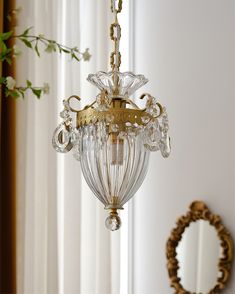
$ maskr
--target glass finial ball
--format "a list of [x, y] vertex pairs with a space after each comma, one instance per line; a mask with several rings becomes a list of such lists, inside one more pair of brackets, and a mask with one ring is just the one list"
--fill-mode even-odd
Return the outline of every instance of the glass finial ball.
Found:
[[114, 231], [118, 230], [121, 226], [121, 218], [116, 214], [110, 214], [107, 218], [105, 222], [106, 228], [110, 230], [110, 231]]

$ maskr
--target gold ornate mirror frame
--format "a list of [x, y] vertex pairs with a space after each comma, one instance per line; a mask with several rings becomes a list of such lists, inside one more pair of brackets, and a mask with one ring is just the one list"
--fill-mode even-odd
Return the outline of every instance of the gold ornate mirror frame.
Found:
[[222, 223], [220, 216], [212, 214], [209, 210], [205, 203], [199, 201], [195, 201], [190, 205], [190, 209], [188, 213], [184, 216], [180, 217], [176, 223], [176, 227], [172, 230], [171, 235], [167, 242], [166, 248], [167, 264], [168, 273], [170, 278], [171, 283], [171, 287], [175, 288], [175, 294], [196, 294], [186, 291], [182, 286], [180, 277], [178, 275], [179, 263], [177, 259], [177, 252], [176, 250], [179, 243], [185, 230], [192, 222], [196, 222], [198, 220], [204, 220], [208, 221], [211, 225], [215, 227], [219, 238], [222, 249], [223, 257], [219, 259], [218, 266], [218, 271], [221, 272], [221, 276], [217, 278], [217, 282], [213, 289], [210, 290], [208, 294], [215, 294], [220, 292], [225, 286], [229, 278], [230, 274], [233, 257], [233, 241], [231, 235]]

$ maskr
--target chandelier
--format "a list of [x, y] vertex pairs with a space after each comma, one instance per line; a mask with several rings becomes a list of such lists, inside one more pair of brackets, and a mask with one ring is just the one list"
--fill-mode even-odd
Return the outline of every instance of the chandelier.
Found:
[[74, 157], [80, 162], [83, 175], [88, 185], [98, 199], [102, 202], [109, 214], [105, 222], [107, 228], [112, 231], [118, 230], [121, 225], [121, 220], [118, 214], [118, 210], [123, 209], [123, 205], [132, 198], [141, 185], [147, 173], [150, 151], [160, 151], [163, 157], [168, 157], [170, 153], [170, 139], [168, 133], [168, 118], [166, 110], [152, 95], [145, 93], [141, 95], [140, 99], [146, 99], [145, 109], [138, 107], [130, 97], [135, 91], [149, 81], [142, 75], [136, 75], [131, 72], [120, 72], [121, 56], [119, 49], [121, 34], [121, 28], [117, 18], [122, 9], [122, 0], [111, 0], [111, 8], [115, 21], [111, 24], [110, 31], [111, 39], [114, 43], [114, 50], [110, 56], [111, 72], [99, 72], [88, 76], [87, 80], [100, 90], [94, 102], [80, 110], [74, 109], [72, 100], [80, 100], [79, 96], [74, 95], [63, 101], [64, 108], [60, 115], [62, 121], [56, 129], [53, 136], [52, 143], [56, 151], [63, 153], [73, 150]]

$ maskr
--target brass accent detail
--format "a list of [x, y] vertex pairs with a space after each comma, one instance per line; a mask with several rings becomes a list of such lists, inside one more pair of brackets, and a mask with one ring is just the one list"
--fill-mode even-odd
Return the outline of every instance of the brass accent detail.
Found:
[[[111, 124], [118, 124], [121, 131], [125, 129], [125, 123], [129, 122], [132, 124], [145, 125], [142, 120], [142, 117], [149, 117], [150, 120], [155, 119], [161, 116], [163, 112], [163, 108], [160, 103], [157, 103], [159, 110], [159, 114], [154, 117], [146, 112], [146, 108], [140, 109], [131, 99], [122, 97], [116, 96], [111, 97], [110, 107], [108, 110], [100, 111], [93, 107], [97, 103], [95, 101], [80, 110], [74, 109], [71, 105], [71, 100], [75, 98], [79, 101], [82, 99], [79, 96], [73, 95], [67, 99], [68, 105], [69, 110], [77, 114], [77, 128], [90, 123], [94, 123], [97, 121], [101, 121], [106, 119], [110, 116], [113, 117]], [[144, 94], [139, 98], [143, 99], [148, 94]], [[108, 95], [104, 92], [101, 92], [102, 95]], [[129, 106], [133, 108], [127, 108], [127, 105], [131, 105]]]
[[116, 10], [117, 13], [120, 13], [122, 10], [122, 0], [119, 0], [118, 3], [118, 10], [115, 9], [114, 4], [114, 0], [111, 0], [111, 10], [113, 14]]
[[[120, 25], [118, 21], [118, 13], [120, 13], [122, 9], [122, 0], [111, 0], [111, 10], [113, 14], [114, 12], [114, 23], [111, 24], [110, 31], [110, 36], [112, 41], [113, 39], [114, 43], [114, 50], [111, 54], [110, 59], [110, 64], [113, 71], [115, 72], [119, 71], [121, 63], [121, 54], [119, 50], [119, 46], [121, 35], [121, 29]], [[116, 9], [115, 2], [118, 1], [118, 6]], [[114, 36], [114, 28], [116, 28], [116, 36]], [[117, 85], [117, 80], [116, 82], [116, 87]]]
[[148, 93], [144, 93], [138, 98], [143, 99], [146, 95], [148, 98], [152, 97], [152, 95]]
[[70, 96], [67, 100], [69, 107], [69, 108], [72, 112], [76, 112], [79, 111], [75, 109], [70, 106], [70, 104], [71, 100], [75, 98], [75, 99], [79, 101], [82, 99], [80, 97], [76, 95], [71, 95], [73, 96]]
[[121, 206], [117, 204], [110, 204], [106, 205], [104, 209], [107, 210], [121, 210], [125, 209]]
[[[120, 40], [121, 36], [121, 28], [119, 24], [117, 23], [113, 23], [112, 25], [111, 23], [110, 30], [110, 36], [112, 41], [116, 41]], [[115, 27], [117, 31], [117, 36], [114, 35], [114, 31]]]
[[[110, 63], [113, 71], [115, 66], [115, 64], [114, 66], [116, 53], [114, 52], [112, 52], [110, 56]], [[122, 53], [118, 52], [118, 58], [116, 58], [117, 60], [117, 67], [119, 70], [121, 63], [121, 54]]]
[[111, 209], [110, 210], [110, 215], [118, 215], [117, 209], [115, 208]]
[[229, 232], [222, 223], [220, 216], [212, 214], [209, 210], [205, 203], [200, 201], [195, 201], [190, 205], [190, 209], [188, 213], [184, 216], [180, 217], [176, 223], [176, 228], [172, 229], [171, 235], [167, 242], [166, 246], [167, 266], [168, 272], [171, 282], [171, 287], [175, 288], [175, 294], [196, 294], [186, 291], [182, 286], [180, 277], [178, 275], [179, 263], [177, 259], [177, 254], [176, 249], [182, 237], [185, 230], [192, 222], [196, 222], [198, 220], [205, 220], [209, 222], [213, 226], [214, 226], [217, 232], [223, 252], [223, 257], [219, 259], [218, 266], [218, 271], [221, 272], [221, 277], [218, 277], [216, 285], [210, 290], [208, 294], [216, 294], [226, 287], [225, 286], [229, 278], [233, 259], [234, 250], [234, 246], [232, 238]]
[[89, 124], [98, 120], [104, 120], [109, 116], [113, 116], [112, 124], [116, 124], [121, 125], [127, 123], [125, 122], [129, 122], [133, 124], [136, 123], [139, 125], [144, 125], [141, 118], [145, 116], [149, 116], [151, 120], [152, 116], [147, 113], [143, 110], [131, 109], [124, 108], [126, 109], [120, 108], [110, 108], [109, 110], [105, 111], [99, 111], [93, 108], [89, 108], [81, 111], [77, 112], [77, 127], [79, 128], [80, 126]]
[[118, 210], [123, 210], [123, 208], [120, 204], [120, 198], [117, 196], [113, 196], [112, 195], [111, 200], [109, 204], [105, 206], [105, 210], [109, 210], [110, 212], [110, 214], [116, 214], [114, 213], [118, 214], [117, 211]]

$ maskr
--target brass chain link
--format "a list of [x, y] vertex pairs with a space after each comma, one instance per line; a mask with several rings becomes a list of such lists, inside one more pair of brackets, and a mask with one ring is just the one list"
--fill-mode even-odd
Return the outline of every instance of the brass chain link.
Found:
[[113, 14], [114, 12], [115, 19], [114, 23], [111, 24], [110, 31], [110, 36], [112, 41], [114, 41], [114, 51], [111, 53], [110, 58], [110, 64], [113, 71], [119, 71], [121, 63], [121, 54], [119, 50], [119, 47], [121, 35], [121, 27], [118, 21], [118, 12], [119, 14], [122, 10], [122, 0], [111, 0], [111, 10]]

